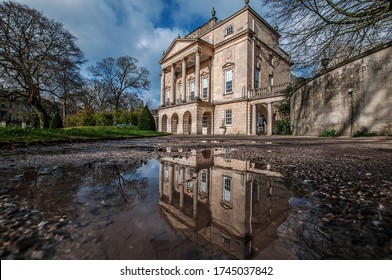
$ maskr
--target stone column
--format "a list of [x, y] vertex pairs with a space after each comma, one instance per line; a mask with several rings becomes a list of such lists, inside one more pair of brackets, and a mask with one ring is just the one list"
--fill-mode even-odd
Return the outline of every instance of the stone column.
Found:
[[164, 164], [161, 160], [160, 165], [159, 182], [159, 194], [161, 200], [163, 196], [163, 189], [164, 173]]
[[172, 204], [174, 187], [174, 168], [173, 164], [170, 164], [169, 167], [169, 191], [168, 195], [169, 199], [169, 204]]
[[[198, 194], [198, 188], [199, 188], [198, 184], [199, 180], [197, 179], [193, 180], [193, 218], [195, 219], [197, 218], [197, 214]], [[197, 177], [198, 179], [199, 174], [197, 172]]]
[[182, 82], [183, 96], [183, 100], [187, 100], [186, 97], [186, 88], [187, 90], [186, 81], [186, 64], [187, 58], [184, 58], [182, 61]]
[[176, 64], [172, 64], [171, 69], [171, 85], [170, 96], [170, 100], [171, 104], [175, 104], [175, 84], [176, 86], [175, 79], [175, 68]]
[[200, 55], [201, 51], [199, 49], [196, 53], [195, 70], [195, 98], [200, 98]]
[[272, 103], [270, 103], [272, 102], [268, 103], [268, 113], [267, 130], [267, 134], [268, 136], [272, 136], [272, 130], [273, 116]]
[[256, 135], [256, 130], [257, 132], [256, 128], [257, 124], [256, 115], [257, 117], [256, 109], [257, 107], [255, 103], [252, 107], [252, 121], [251, 119], [252, 127], [252, 133], [250, 134], [255, 135]]
[[184, 206], [184, 184], [181, 184], [180, 187], [180, 210], [183, 210]]
[[162, 70], [161, 75], [161, 101], [160, 99], [161, 103], [161, 107], [162, 106], [165, 104], [165, 70]]

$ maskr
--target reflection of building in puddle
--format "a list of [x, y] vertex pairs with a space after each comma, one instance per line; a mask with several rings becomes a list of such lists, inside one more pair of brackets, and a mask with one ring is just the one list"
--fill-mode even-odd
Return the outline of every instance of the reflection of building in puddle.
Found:
[[253, 163], [229, 158], [227, 149], [218, 149], [210, 151], [188, 151], [187, 156], [173, 158], [167, 157], [160, 160], [160, 206], [165, 219], [174, 230], [183, 232], [189, 238], [207, 249], [213, 255], [216, 248], [235, 258], [242, 259], [248, 259], [254, 257], [277, 237], [277, 227], [287, 219], [290, 195], [285, 186], [283, 178], [279, 173], [271, 171], [269, 166], [257, 166]]

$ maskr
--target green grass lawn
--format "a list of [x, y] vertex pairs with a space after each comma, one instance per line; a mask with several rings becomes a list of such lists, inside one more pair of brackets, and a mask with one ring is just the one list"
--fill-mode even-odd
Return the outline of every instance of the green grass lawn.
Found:
[[136, 127], [71, 127], [73, 128], [55, 129], [37, 129], [5, 128], [0, 128], [0, 142], [26, 142], [45, 141], [68, 140], [104, 139], [145, 137], [163, 136], [168, 134], [152, 131], [144, 131], [140, 130]]

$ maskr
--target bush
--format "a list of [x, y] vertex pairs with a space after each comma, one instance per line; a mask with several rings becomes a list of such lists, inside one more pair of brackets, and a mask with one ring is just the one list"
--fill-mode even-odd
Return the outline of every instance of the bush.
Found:
[[89, 110], [83, 110], [85, 111], [81, 111], [73, 115], [67, 116], [66, 122], [66, 126], [68, 127], [83, 126], [95, 126], [96, 124], [95, 117], [93, 112]]
[[156, 131], [156, 128], [155, 121], [147, 105], [145, 105], [140, 115], [139, 124], [139, 129], [142, 130], [147, 130]]
[[100, 126], [112, 126], [113, 124], [113, 115], [112, 113], [104, 112], [100, 111], [102, 112], [99, 112], [95, 113], [94, 117], [95, 121], [95, 125]]
[[274, 134], [283, 135], [291, 135], [292, 133], [291, 129], [290, 120], [288, 119], [285, 119], [277, 121], [274, 127]]
[[330, 129], [332, 130], [327, 130], [323, 131], [320, 135], [320, 137], [335, 137], [336, 135], [336, 130], [334, 129]]
[[63, 128], [63, 124], [60, 116], [59, 113], [56, 112], [52, 118], [49, 126], [50, 129], [56, 129]]
[[365, 137], [376, 136], [379, 135], [375, 132], [370, 132], [367, 127], [363, 126], [361, 126], [353, 135], [353, 137]]

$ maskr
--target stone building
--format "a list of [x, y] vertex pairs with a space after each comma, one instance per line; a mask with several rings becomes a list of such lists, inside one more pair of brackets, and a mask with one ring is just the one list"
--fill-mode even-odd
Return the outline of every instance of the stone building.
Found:
[[249, 135], [256, 134], [257, 119], [263, 115], [266, 121], [268, 134], [272, 135], [272, 128], [277, 116], [274, 104], [282, 100], [282, 92], [287, 86], [291, 79], [290, 68], [290, 58], [279, 46], [279, 33], [259, 16], [249, 5], [249, 1], [245, 1], [245, 7], [223, 20], [218, 20], [213, 8], [211, 20], [182, 38], [177, 36], [164, 53], [160, 61], [161, 67], [161, 105], [159, 111], [158, 130], [175, 134], [234, 134]]
[[31, 118], [31, 108], [26, 103], [16, 100], [12, 100], [12, 102], [9, 98], [5, 98], [9, 95], [7, 90], [3, 89], [3, 87], [0, 83], [0, 126], [13, 125], [21, 126], [25, 126], [27, 119]]
[[[216, 149], [203, 151], [189, 150], [169, 150], [174, 154], [182, 154], [183, 156], [165, 157], [160, 159], [160, 179], [159, 188], [160, 198], [159, 205], [162, 215], [173, 230], [183, 233], [189, 239], [207, 249], [211, 256], [215, 255], [218, 251], [237, 259], [253, 259], [272, 242], [278, 238], [278, 227], [288, 218], [291, 194], [284, 184], [284, 179], [281, 174], [270, 170], [269, 166], [229, 158], [230, 149]], [[287, 254], [284, 251], [278, 254]]]

